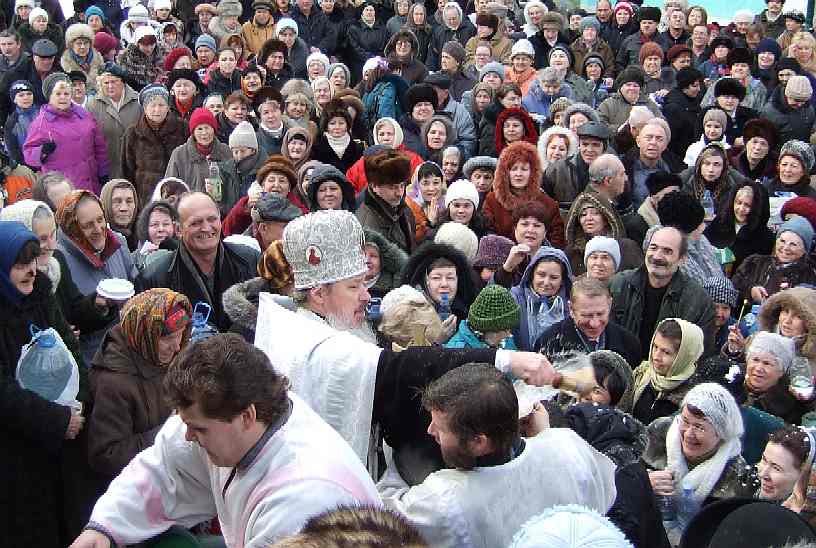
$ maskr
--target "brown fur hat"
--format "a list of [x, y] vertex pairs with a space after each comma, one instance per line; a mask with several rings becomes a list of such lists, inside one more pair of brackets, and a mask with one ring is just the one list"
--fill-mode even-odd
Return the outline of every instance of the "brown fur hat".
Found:
[[[536, 146], [525, 141], [517, 141], [505, 147], [500, 155], [496, 170], [493, 191], [498, 202], [506, 209], [513, 210], [519, 205], [528, 201], [541, 199], [543, 195], [540, 186], [542, 175], [540, 160], [537, 153]], [[530, 178], [528, 186], [523, 193], [515, 194], [511, 192], [509, 172], [511, 167], [518, 162], [524, 162], [529, 163], [531, 170]]]
[[347, 126], [347, 130], [350, 134], [352, 126], [352, 120], [346, 105], [342, 100], [332, 99], [323, 109], [320, 120], [320, 128], [321, 132], [327, 132], [329, 123], [332, 118], [340, 117], [346, 121]]
[[290, 186], [290, 190], [296, 188], [298, 180], [290, 160], [282, 155], [270, 155], [262, 166], [258, 169], [256, 179], [261, 186], [263, 186], [263, 182], [270, 173], [274, 171], [282, 174], [288, 179]]
[[370, 155], [364, 156], [364, 164], [365, 174], [369, 185], [380, 185], [401, 182], [409, 183], [411, 172], [410, 158], [402, 152], [394, 149], [387, 149]]

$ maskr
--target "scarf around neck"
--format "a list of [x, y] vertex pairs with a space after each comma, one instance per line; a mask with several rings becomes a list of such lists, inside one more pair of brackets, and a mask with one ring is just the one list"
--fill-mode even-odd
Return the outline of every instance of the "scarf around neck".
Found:
[[341, 138], [335, 138], [326, 133], [325, 136], [329, 145], [336, 154], [338, 158], [342, 158], [342, 157], [350, 143], [351, 139], [350, 134], [346, 132]]

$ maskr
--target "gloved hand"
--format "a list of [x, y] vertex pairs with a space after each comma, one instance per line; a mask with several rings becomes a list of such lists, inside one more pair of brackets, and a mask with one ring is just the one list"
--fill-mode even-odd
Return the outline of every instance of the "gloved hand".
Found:
[[52, 141], [48, 141], [42, 145], [41, 150], [41, 156], [40, 158], [41, 164], [45, 164], [50, 156], [56, 149], [56, 143]]

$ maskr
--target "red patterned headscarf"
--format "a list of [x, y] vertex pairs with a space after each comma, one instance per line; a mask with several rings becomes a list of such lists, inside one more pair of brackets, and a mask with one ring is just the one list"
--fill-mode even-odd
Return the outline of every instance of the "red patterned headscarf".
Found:
[[123, 307], [120, 314], [120, 326], [130, 348], [145, 357], [148, 361], [157, 366], [161, 365], [158, 360], [158, 342], [161, 337], [183, 330], [181, 349], [183, 350], [189, 339], [191, 328], [192, 307], [187, 297], [180, 293], [164, 288], [154, 288], [135, 295]]

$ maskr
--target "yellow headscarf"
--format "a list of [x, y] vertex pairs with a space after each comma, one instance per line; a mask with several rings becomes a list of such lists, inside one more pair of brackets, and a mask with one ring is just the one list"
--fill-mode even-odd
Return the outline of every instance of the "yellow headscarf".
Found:
[[[676, 357], [669, 370], [665, 375], [657, 373], [651, 363], [651, 345], [650, 347], [649, 360], [642, 363], [638, 368], [635, 375], [636, 379], [634, 402], [638, 401], [644, 389], [650, 384], [657, 392], [670, 392], [689, 379], [696, 369], [696, 363], [704, 351], [704, 336], [700, 327], [683, 319], [675, 318], [667, 318], [658, 324], [658, 328], [663, 322], [671, 320], [677, 322], [681, 329], [682, 337]], [[658, 329], [656, 328], [651, 342], [653, 342]], [[641, 375], [636, 374], [642, 371]]]

